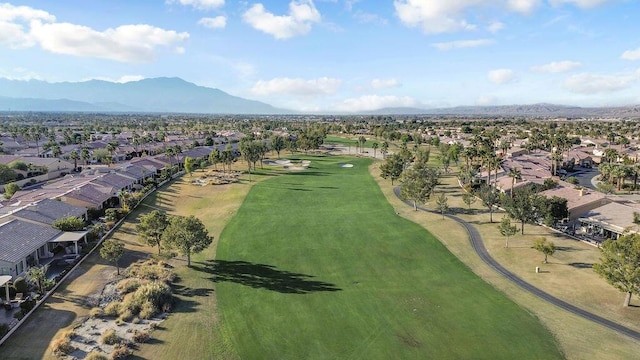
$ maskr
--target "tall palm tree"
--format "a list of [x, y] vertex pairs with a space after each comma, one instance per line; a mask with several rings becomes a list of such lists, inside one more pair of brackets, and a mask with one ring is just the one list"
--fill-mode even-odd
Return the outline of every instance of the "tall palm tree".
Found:
[[375, 141], [372, 145], [372, 146], [374, 153], [374, 160], [376, 157], [376, 151], [379, 146], [380, 145], [376, 142]]
[[514, 186], [517, 180], [522, 178], [522, 174], [520, 169], [519, 169], [515, 167], [509, 169], [508, 176], [512, 178], [512, 184], [511, 188], [510, 193], [511, 198], [513, 198], [513, 192]]

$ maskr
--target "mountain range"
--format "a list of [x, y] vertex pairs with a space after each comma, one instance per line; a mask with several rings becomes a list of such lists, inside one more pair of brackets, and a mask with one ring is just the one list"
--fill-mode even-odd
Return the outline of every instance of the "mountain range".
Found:
[[[277, 108], [268, 104], [231, 95], [221, 90], [196, 85], [179, 78], [161, 77], [123, 83], [94, 80], [79, 82], [67, 82], [51, 83], [38, 80], [23, 81], [0, 78], [0, 111], [96, 112], [125, 112], [190, 113], [213, 114], [296, 114], [296, 111]], [[550, 104], [534, 104], [530, 105], [484, 106], [463, 106], [447, 108], [384, 108], [358, 113], [364, 115], [426, 115], [459, 116], [516, 117], [521, 116], [550, 117], [591, 117], [640, 118], [640, 106], [612, 107], [581, 107]]]
[[91, 112], [147, 112], [180, 113], [243, 114], [273, 114], [292, 113], [291, 110], [279, 109], [265, 103], [233, 96], [218, 89], [199, 86], [178, 78], [150, 78], [126, 83], [117, 83], [99, 80], [93, 80], [82, 82], [66, 82], [52, 83], [36, 80], [23, 81], [0, 79], [0, 110], [21, 111], [68, 111]]

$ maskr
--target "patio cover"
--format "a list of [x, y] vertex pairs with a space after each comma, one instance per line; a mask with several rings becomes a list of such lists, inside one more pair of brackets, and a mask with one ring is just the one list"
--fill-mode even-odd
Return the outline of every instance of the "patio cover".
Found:
[[10, 302], [9, 288], [9, 283], [12, 279], [12, 276], [8, 275], [2, 275], [4, 276], [0, 276], [0, 287], [4, 285], [5, 285], [6, 293], [6, 301], [9, 302]]

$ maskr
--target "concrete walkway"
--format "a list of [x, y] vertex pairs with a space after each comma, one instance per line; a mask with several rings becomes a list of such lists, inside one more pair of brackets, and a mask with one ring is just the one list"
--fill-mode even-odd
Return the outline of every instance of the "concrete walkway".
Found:
[[[634, 330], [612, 321], [579, 308], [556, 297], [536, 287], [522, 279], [499, 264], [488, 252], [481, 236], [477, 229], [472, 225], [466, 221], [454, 215], [447, 215], [446, 216], [460, 224], [465, 228], [469, 235], [470, 242], [478, 256], [489, 266], [497, 272], [513, 283], [532, 294], [548, 302], [585, 319], [606, 327], [635, 340], [640, 340], [640, 332]], [[400, 188], [399, 186], [394, 189], [395, 195], [400, 199]], [[439, 213], [422, 207], [418, 207], [419, 210], [432, 213]], [[413, 207], [412, 203], [402, 200], [407, 205]]]

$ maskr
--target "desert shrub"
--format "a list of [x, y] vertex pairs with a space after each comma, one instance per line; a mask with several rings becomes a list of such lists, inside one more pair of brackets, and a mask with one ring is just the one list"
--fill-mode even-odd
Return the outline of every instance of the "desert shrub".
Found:
[[142, 279], [163, 281], [169, 283], [175, 280], [175, 275], [171, 268], [165, 262], [152, 259], [145, 261], [132, 264], [128, 270], [130, 276]]
[[105, 315], [105, 313], [103, 309], [99, 307], [95, 307], [90, 310], [89, 316], [92, 318], [99, 318]]
[[69, 330], [62, 333], [55, 338], [52, 342], [52, 348], [55, 355], [59, 356], [63, 355], [67, 355], [74, 351], [75, 351], [75, 347], [71, 345], [70, 339], [75, 336], [75, 332], [73, 330]]
[[100, 339], [101, 343], [108, 345], [114, 345], [120, 342], [121, 338], [117, 335], [114, 329], [109, 329], [102, 335]]
[[149, 340], [150, 336], [148, 332], [144, 331], [142, 331], [134, 330], [134, 332], [132, 338], [134, 342], [139, 343], [143, 343]]
[[17, 293], [21, 293], [26, 294], [29, 290], [29, 286], [27, 281], [22, 277], [17, 277], [14, 281], [13, 285]]
[[106, 306], [104, 310], [104, 316], [115, 317], [120, 313], [121, 302], [117, 301], [112, 301]]
[[158, 311], [158, 310], [152, 303], [147, 301], [147, 302], [143, 303], [140, 310], [139, 315], [140, 318], [145, 319], [149, 319], [153, 317]]
[[141, 306], [143, 302], [151, 302], [155, 307], [160, 308], [165, 304], [171, 303], [172, 299], [172, 292], [170, 287], [166, 283], [156, 281], [151, 283], [145, 284], [141, 286], [136, 291], [134, 295], [141, 300], [140, 302]]
[[140, 279], [132, 278], [127, 278], [118, 282], [116, 286], [119, 292], [124, 295], [132, 292], [136, 290], [140, 287], [141, 283]]
[[127, 346], [123, 345], [119, 345], [115, 347], [110, 356], [110, 360], [116, 360], [125, 359], [130, 355], [133, 353], [131, 351]]
[[105, 355], [99, 352], [97, 352], [93, 351], [93, 352], [88, 353], [86, 357], [83, 359], [88, 360], [108, 360], [109, 358]]
[[119, 315], [118, 319], [124, 322], [128, 322], [132, 320], [135, 316], [135, 315], [138, 311], [137, 307], [134, 311], [128, 308], [122, 308], [121, 311], [120, 316]]

